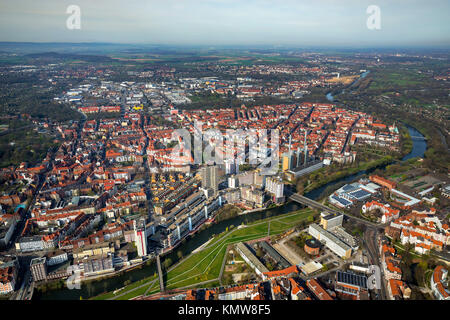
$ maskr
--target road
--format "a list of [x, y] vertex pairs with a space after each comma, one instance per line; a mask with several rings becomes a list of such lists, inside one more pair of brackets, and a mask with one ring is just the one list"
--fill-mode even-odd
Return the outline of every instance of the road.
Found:
[[318, 202], [301, 195], [295, 193], [290, 196], [290, 199], [305, 205], [331, 213], [342, 214], [350, 220], [358, 221], [366, 226], [366, 229], [364, 233], [363, 240], [367, 247], [367, 249], [370, 259], [371, 264], [376, 265], [380, 267], [381, 273], [382, 283], [380, 293], [381, 293], [378, 297], [378, 299], [387, 299], [387, 291], [378, 251], [378, 236], [379, 238], [378, 228], [385, 226], [381, 225], [350, 215], [346, 214], [337, 210], [330, 208]]
[[[31, 261], [35, 256], [18, 256], [20, 267], [20, 273], [21, 274], [25, 271], [20, 287], [15, 293], [15, 294], [11, 296], [10, 300], [31, 300], [33, 294], [34, 288], [34, 284], [29, 266]], [[19, 280], [20, 276], [19, 274]]]
[[386, 283], [385, 283], [383, 271], [381, 265], [380, 257], [378, 251], [378, 233], [377, 229], [372, 229], [368, 228], [364, 234], [364, 241], [366, 245], [369, 256], [370, 262], [372, 265], [376, 265], [380, 268], [381, 276], [381, 286], [380, 291], [381, 295], [377, 295], [379, 300], [384, 300], [388, 299], [387, 296]]
[[[15, 300], [31, 300], [34, 289], [34, 284], [29, 267], [32, 258], [36, 257], [35, 253], [24, 253], [16, 252], [15, 247], [11, 247], [5, 253], [17, 255], [21, 266], [21, 270], [26, 270], [22, 281], [20, 285], [20, 289], [11, 298]], [[32, 210], [36, 200], [36, 196], [40, 193], [53, 167], [53, 162], [51, 161], [48, 168], [43, 174], [39, 175], [39, 181], [33, 194], [32, 198], [29, 202], [25, 212], [12, 237], [10, 243], [15, 243], [18, 239], [23, 231], [27, 219], [31, 218], [31, 210]], [[83, 125], [86, 120], [86, 116], [83, 114], [83, 119], [80, 121], [77, 134], [80, 136]], [[52, 159], [57, 150], [58, 149], [49, 150]]]
[[291, 200], [308, 206], [317, 209], [322, 210], [331, 214], [342, 214], [346, 217], [351, 220], [355, 220], [369, 227], [376, 228], [381, 226], [377, 224], [366, 220], [350, 215], [331, 208], [320, 203], [314, 200], [308, 198], [304, 196], [295, 193], [290, 196]]

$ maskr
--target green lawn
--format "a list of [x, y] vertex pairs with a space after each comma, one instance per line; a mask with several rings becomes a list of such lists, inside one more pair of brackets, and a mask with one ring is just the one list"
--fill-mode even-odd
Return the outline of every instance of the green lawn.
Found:
[[[314, 214], [311, 209], [303, 209], [295, 212], [254, 222], [239, 229], [235, 228], [230, 231], [224, 232], [216, 236], [203, 250], [190, 255], [169, 269], [165, 274], [167, 280], [165, 284], [166, 288], [172, 289], [190, 286], [194, 287], [198, 283], [206, 281], [211, 281], [208, 286], [217, 282], [220, 272], [222, 264], [226, 254], [226, 249], [228, 245], [260, 238], [266, 236], [268, 231], [269, 222], [270, 220], [270, 235], [275, 235], [286, 231]], [[116, 295], [125, 294], [117, 299], [130, 299], [142, 295], [147, 291], [147, 295], [159, 292], [159, 285], [158, 280], [151, 284], [156, 278], [154, 276], [131, 284]], [[98, 296], [92, 299], [107, 299], [115, 297], [111, 292], [103, 295]], [[145, 283], [150, 284], [140, 288], [138, 288]]]

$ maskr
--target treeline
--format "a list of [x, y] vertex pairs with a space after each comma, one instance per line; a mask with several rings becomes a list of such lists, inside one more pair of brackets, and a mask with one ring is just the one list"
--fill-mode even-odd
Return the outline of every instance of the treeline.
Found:
[[65, 104], [59, 104], [53, 101], [53, 99], [57, 92], [59, 93], [60, 88], [55, 88], [52, 90], [45, 90], [34, 85], [39, 83], [38, 77], [25, 78], [27, 77], [20, 77], [13, 81], [21, 81], [14, 84], [0, 81], [0, 110], [3, 114], [12, 115], [25, 114], [29, 115], [33, 118], [44, 119], [49, 119], [57, 121], [80, 120], [82, 115]]
[[218, 222], [223, 221], [232, 218], [236, 217], [241, 211], [240, 209], [230, 204], [226, 204], [225, 206], [219, 209], [215, 219], [217, 223]]
[[[406, 123], [420, 131], [427, 138], [427, 150], [424, 157], [424, 165], [430, 169], [445, 173], [449, 171], [450, 157], [447, 146], [442, 141], [448, 137], [442, 137], [439, 128], [442, 125], [430, 118], [419, 117], [400, 106], [396, 106], [381, 102], [376, 99], [378, 95], [366, 94], [361, 93], [357, 95], [340, 95], [340, 101], [354, 110], [366, 112], [387, 123], [392, 123], [393, 121]], [[410, 139], [402, 139], [404, 144], [402, 149], [406, 150], [412, 147], [408, 141]], [[384, 92], [389, 89], [385, 88]], [[407, 138], [405, 135], [403, 138]]]
[[308, 175], [301, 177], [296, 180], [296, 189], [298, 193], [302, 194], [320, 187], [332, 182], [357, 173], [361, 171], [368, 170], [385, 165], [390, 163], [395, 159], [391, 156], [387, 155], [375, 161], [367, 162], [362, 162], [360, 163], [356, 162], [350, 166], [346, 166], [337, 164], [333, 164], [329, 166], [327, 166]]
[[12, 165], [17, 165], [23, 162], [27, 162], [31, 165], [39, 163], [46, 155], [49, 149], [55, 147], [57, 144], [53, 141], [53, 137], [43, 134], [39, 134], [32, 129], [28, 128], [4, 135], [0, 137], [0, 167], [6, 167]]
[[181, 109], [186, 110], [218, 108], [240, 108], [243, 104], [247, 107], [266, 105], [293, 104], [300, 100], [290, 99], [283, 99], [275, 97], [269, 97], [267, 96], [254, 98], [253, 101], [246, 101], [239, 99], [234, 96], [221, 95], [213, 93], [206, 93], [195, 96], [193, 103], [187, 104], [177, 105]]

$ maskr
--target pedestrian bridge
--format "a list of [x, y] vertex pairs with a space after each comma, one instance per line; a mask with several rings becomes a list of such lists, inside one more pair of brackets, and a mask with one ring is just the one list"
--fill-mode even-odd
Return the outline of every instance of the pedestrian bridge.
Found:
[[164, 286], [163, 275], [161, 266], [160, 257], [161, 256], [157, 255], [157, 267], [159, 279], [160, 288], [160, 292], [164, 292]]

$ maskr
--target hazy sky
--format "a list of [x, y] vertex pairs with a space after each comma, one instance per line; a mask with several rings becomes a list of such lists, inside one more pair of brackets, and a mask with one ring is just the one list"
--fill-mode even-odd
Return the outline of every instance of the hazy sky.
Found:
[[[185, 0], [0, 0], [0, 41], [79, 42], [106, 42], [129, 43], [212, 45], [280, 45], [313, 46], [450, 46], [450, 0]], [[70, 4], [78, 5], [81, 10], [81, 30], [70, 30], [66, 28], [66, 21], [69, 16], [65, 11]], [[365, 11], [369, 5], [378, 5], [381, 10], [381, 30], [369, 30], [366, 25], [368, 15]]]

